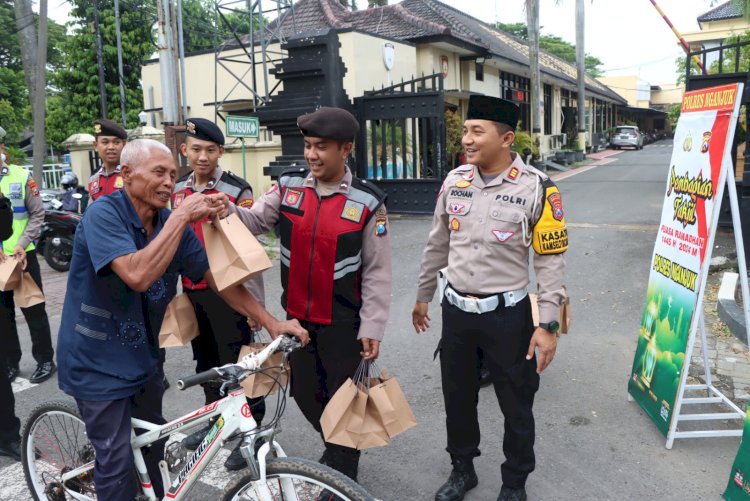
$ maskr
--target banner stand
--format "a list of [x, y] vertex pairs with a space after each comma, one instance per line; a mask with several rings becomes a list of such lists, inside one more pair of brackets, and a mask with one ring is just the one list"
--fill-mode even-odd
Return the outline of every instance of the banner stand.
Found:
[[[672, 449], [675, 438], [730, 437], [741, 437], [743, 432], [741, 426], [747, 414], [713, 385], [707, 350], [706, 332], [703, 305], [709, 265], [702, 277], [698, 301], [700, 314], [694, 317], [686, 352], [687, 367], [682, 371], [680, 389], [675, 404], [675, 409], [667, 437], [666, 448]], [[731, 159], [725, 155], [719, 184], [725, 183], [729, 196], [737, 254], [746, 330], [750, 342], [750, 295], [748, 288], [748, 281], [736, 188], [734, 178], [727, 175], [732, 166]], [[686, 384], [698, 327], [701, 332], [701, 346], [704, 370], [705, 384]], [[738, 420], [741, 428], [723, 430], [705, 429], [686, 431], [677, 431], [678, 424], [690, 421], [709, 421]], [[683, 413], [684, 408], [693, 405], [711, 405], [721, 408], [730, 408], [731, 412], [695, 413]], [[714, 219], [705, 257], [710, 262], [714, 245], [716, 229], [718, 223], [719, 211], [715, 210], [713, 215]], [[691, 395], [702, 394], [702, 396], [687, 396]]]

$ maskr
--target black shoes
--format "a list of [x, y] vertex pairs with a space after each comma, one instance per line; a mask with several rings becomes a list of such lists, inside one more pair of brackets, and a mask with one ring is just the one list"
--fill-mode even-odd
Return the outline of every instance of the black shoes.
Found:
[[213, 423], [213, 418], [205, 424], [199, 428], [194, 432], [187, 436], [182, 440], [182, 444], [189, 450], [194, 450], [198, 447], [205, 437]]
[[7, 370], [7, 374], [8, 378], [11, 383], [16, 379], [19, 373], [19, 368], [16, 366], [8, 366]]
[[0, 456], [6, 456], [11, 458], [17, 461], [21, 461], [20, 446], [20, 440], [18, 441], [0, 441]]
[[527, 496], [525, 488], [512, 489], [503, 485], [499, 495], [496, 501], [527, 501]]
[[[242, 444], [242, 440], [240, 440], [224, 463], [225, 468], [230, 471], [235, 471], [243, 469], [247, 466], [247, 462], [242, 455], [240, 448]], [[257, 457], [258, 451], [265, 442], [265, 438], [258, 438], [254, 445], [255, 456]]]
[[435, 501], [458, 501], [463, 500], [466, 493], [478, 485], [478, 479], [471, 459], [458, 458], [460, 457], [452, 457], [453, 469], [447, 481], [440, 487], [435, 496]]
[[43, 382], [50, 378], [56, 371], [57, 367], [53, 361], [45, 362], [39, 364], [29, 380], [30, 382], [35, 384]]
[[360, 451], [352, 448], [326, 443], [326, 449], [318, 462], [336, 470], [348, 477], [357, 482], [358, 470], [358, 466], [361, 453]]

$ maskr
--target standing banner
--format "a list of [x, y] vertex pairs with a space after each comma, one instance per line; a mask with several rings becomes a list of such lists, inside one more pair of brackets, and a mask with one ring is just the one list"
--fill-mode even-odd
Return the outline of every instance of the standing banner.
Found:
[[726, 489], [723, 495], [724, 499], [728, 501], [750, 501], [750, 407], [749, 405], [746, 415], [742, 440], [734, 463], [731, 471], [731, 475]]
[[698, 322], [710, 257], [710, 247], [728, 173], [733, 170], [728, 153], [732, 145], [740, 101], [741, 83], [684, 93], [681, 113], [675, 132], [660, 224], [652, 258], [645, 306], [640, 325], [638, 341], [627, 390], [667, 437], [670, 430], [677, 398], [686, 380], [682, 371], [687, 371], [686, 352], [690, 355]]

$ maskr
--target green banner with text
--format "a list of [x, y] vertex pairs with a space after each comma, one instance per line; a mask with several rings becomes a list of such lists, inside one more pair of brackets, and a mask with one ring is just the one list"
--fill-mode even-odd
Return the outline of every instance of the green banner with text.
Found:
[[732, 472], [726, 489], [723, 495], [724, 499], [728, 501], [746, 501], [750, 500], [750, 407], [748, 407], [745, 420], [742, 440], [734, 463], [732, 468]]

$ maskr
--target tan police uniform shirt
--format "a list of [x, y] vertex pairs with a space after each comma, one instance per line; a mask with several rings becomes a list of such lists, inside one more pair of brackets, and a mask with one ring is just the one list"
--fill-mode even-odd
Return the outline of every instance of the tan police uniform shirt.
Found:
[[[533, 228], [541, 215], [544, 199], [542, 179], [547, 177], [544, 173], [523, 163], [519, 155], [513, 153], [513, 162], [505, 171], [485, 185], [477, 168], [472, 165], [463, 165], [450, 172], [445, 179], [438, 197], [427, 245], [423, 254], [418, 285], [417, 301], [429, 303], [437, 287], [437, 271], [447, 266], [448, 281], [456, 291], [468, 294], [495, 294], [526, 287], [529, 283], [529, 260]], [[537, 281], [540, 322], [550, 322], [558, 319], [560, 306], [564, 296], [563, 283], [565, 268], [564, 254], [534, 255], [534, 265]]]
[[[390, 306], [392, 277], [391, 272], [392, 264], [390, 242], [390, 227], [383, 236], [378, 236], [376, 230], [377, 218], [373, 215], [363, 230], [362, 241], [362, 267], [361, 298], [362, 304], [359, 314], [361, 322], [358, 337], [379, 340], [383, 339]], [[235, 206], [230, 204], [230, 213], [236, 213], [253, 234], [260, 234], [269, 231], [278, 221], [281, 202], [281, 190], [275, 185], [249, 208]], [[348, 194], [352, 179], [352, 174], [347, 166], [345, 175], [338, 184], [336, 192]], [[318, 188], [315, 178], [310, 173], [304, 182], [304, 186]], [[330, 195], [330, 186], [321, 187], [323, 192]]]

